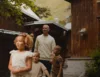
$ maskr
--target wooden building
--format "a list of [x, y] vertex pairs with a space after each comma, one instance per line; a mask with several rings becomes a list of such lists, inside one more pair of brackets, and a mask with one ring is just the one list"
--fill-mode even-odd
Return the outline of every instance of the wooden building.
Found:
[[[94, 49], [99, 45], [98, 40], [100, 40], [100, 30], [99, 25], [100, 27], [100, 22], [99, 18], [100, 14], [99, 7], [100, 9], [100, 3], [98, 3], [98, 0], [65, 0], [68, 1], [71, 3], [72, 20], [72, 24], [71, 37], [72, 37], [71, 40], [71, 56], [80, 57], [89, 56], [93, 49]], [[98, 16], [97, 14], [98, 12]]]
[[97, 19], [98, 31], [98, 44], [100, 44], [100, 0], [98, 0], [97, 3]]

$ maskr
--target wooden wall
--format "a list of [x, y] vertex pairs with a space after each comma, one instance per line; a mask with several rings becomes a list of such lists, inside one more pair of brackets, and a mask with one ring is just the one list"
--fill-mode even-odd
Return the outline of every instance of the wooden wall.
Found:
[[[98, 37], [98, 28], [96, 18], [97, 5], [96, 0], [73, 0], [71, 1], [72, 9], [72, 31], [71, 38], [72, 36], [71, 41], [71, 56], [75, 56], [79, 57], [79, 56], [83, 57], [85, 56], [89, 56], [89, 54], [93, 48], [94, 49], [97, 45]], [[81, 36], [79, 31], [83, 28], [86, 28], [87, 31], [85, 35]]]
[[9, 52], [14, 49], [15, 49], [15, 45], [14, 45], [13, 41], [15, 37], [16, 36], [6, 34], [0, 33], [0, 63], [1, 61], [0, 66], [0, 77], [11, 77], [9, 76], [10, 74], [10, 73], [8, 69], [8, 64], [10, 56]]
[[16, 31], [24, 31], [23, 27], [22, 26], [18, 26], [15, 22], [14, 20], [13, 22], [13, 19], [8, 18], [10, 19], [5, 19], [1, 17], [0, 18], [0, 29], [4, 29]]
[[98, 2], [97, 5], [97, 19], [98, 31], [98, 44], [100, 47], [100, 2]]

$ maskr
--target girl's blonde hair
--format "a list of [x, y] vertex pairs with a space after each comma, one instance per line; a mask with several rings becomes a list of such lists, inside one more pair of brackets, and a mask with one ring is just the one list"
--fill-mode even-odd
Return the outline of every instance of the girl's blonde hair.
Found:
[[27, 50], [31, 50], [33, 46], [33, 42], [34, 36], [35, 35], [31, 34], [30, 35], [26, 33], [22, 33], [16, 37], [14, 41], [14, 45], [16, 42], [18, 37], [21, 36], [22, 36], [25, 44], [25, 46]]

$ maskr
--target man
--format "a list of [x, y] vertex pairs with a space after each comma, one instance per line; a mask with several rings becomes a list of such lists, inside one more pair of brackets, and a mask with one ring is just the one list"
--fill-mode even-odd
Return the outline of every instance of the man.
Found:
[[43, 30], [42, 28], [43, 33], [44, 34], [42, 34], [38, 36], [37, 36], [35, 44], [35, 48], [34, 51], [39, 51], [40, 55], [40, 60], [47, 68], [50, 74], [51, 67], [50, 58], [52, 57], [50, 57], [52, 53], [52, 51], [56, 45], [54, 38], [50, 35], [48, 34], [49, 30], [50, 30], [48, 25], [43, 25]]

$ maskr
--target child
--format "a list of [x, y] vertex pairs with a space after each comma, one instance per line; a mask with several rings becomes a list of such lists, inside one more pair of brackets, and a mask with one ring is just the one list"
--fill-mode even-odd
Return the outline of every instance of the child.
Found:
[[31, 73], [32, 73], [32, 77], [43, 77], [44, 73], [47, 77], [50, 77], [49, 72], [48, 72], [46, 67], [44, 65], [44, 63], [43, 65], [40, 61], [39, 63], [40, 53], [38, 52], [34, 52], [33, 55], [32, 70]]
[[31, 70], [32, 66], [32, 52], [30, 52], [30, 51], [32, 47], [33, 41], [32, 43], [32, 38], [29, 38], [32, 36], [27, 35], [29, 34], [23, 33], [19, 35], [15, 38], [14, 43], [17, 49], [18, 50], [14, 50], [10, 51], [10, 55], [11, 54], [8, 66], [8, 68], [10, 71], [11, 72], [11, 76], [9, 77], [30, 77], [30, 75], [31, 75], [29, 71]]
[[51, 73], [52, 77], [63, 77], [62, 67], [63, 63], [63, 60], [61, 56], [60, 55], [61, 48], [58, 44], [54, 49], [53, 51], [54, 55], [52, 56], [54, 56], [51, 61], [52, 61], [52, 72]]

